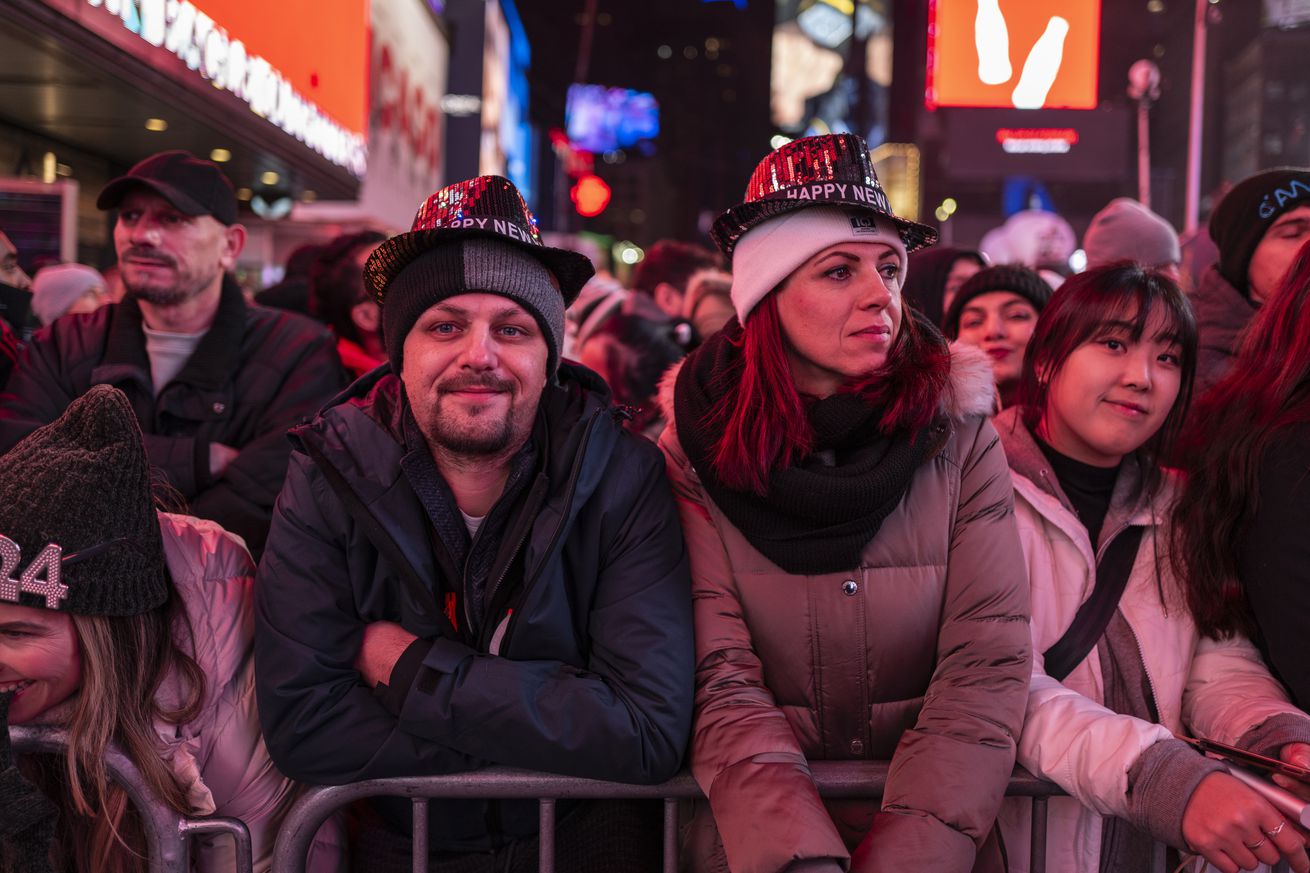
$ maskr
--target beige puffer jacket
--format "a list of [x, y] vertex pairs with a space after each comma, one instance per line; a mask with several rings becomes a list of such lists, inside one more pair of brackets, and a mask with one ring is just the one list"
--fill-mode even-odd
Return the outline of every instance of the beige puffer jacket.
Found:
[[[975, 349], [955, 349], [945, 408], [952, 428], [943, 448], [917, 471], [906, 496], [865, 549], [859, 566], [837, 574], [790, 576], [760, 554], [710, 500], [678, 442], [672, 406], [673, 373], [666, 377], [662, 397], [671, 425], [661, 437], [692, 563], [698, 689], [691, 752], [693, 773], [709, 800], [723, 845], [702, 838], [712, 825], [703, 806], [693, 824], [688, 862], [695, 870], [723, 870], [723, 851], [732, 873], [776, 873], [799, 861], [830, 858], [843, 863], [859, 845], [853, 870], [963, 872], [972, 869], [978, 847], [988, 835], [1012, 769], [1030, 672], [1027, 584], [1015, 523], [1009, 473], [996, 433], [986, 419], [994, 399], [990, 365]], [[820, 800], [810, 776], [808, 760], [893, 760], [882, 808], [866, 803], [827, 804]]]

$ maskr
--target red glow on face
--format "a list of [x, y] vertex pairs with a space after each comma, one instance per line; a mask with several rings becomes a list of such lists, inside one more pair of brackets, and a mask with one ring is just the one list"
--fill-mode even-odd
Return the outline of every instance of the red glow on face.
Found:
[[579, 179], [570, 192], [571, 198], [578, 213], [585, 217], [594, 217], [600, 214], [609, 204], [611, 197], [611, 188], [600, 177], [593, 175], [586, 175]]

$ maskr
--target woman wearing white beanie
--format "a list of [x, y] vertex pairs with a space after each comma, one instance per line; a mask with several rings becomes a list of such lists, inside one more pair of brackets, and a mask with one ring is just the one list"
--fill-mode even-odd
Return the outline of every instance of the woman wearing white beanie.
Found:
[[[860, 137], [841, 135], [799, 139], [765, 157], [751, 178], [745, 202], [721, 215], [711, 235], [732, 264], [733, 318], [666, 378], [662, 397], [669, 423], [661, 438], [690, 556], [696, 629], [697, 693], [690, 766], [709, 802], [694, 815], [684, 852], [688, 870], [744, 873], [928, 870], [944, 873], [999, 869], [1001, 859], [991, 828], [1011, 772], [1030, 671], [1027, 590], [1005, 461], [987, 417], [992, 405], [991, 367], [975, 348], [953, 355], [936, 328], [900, 302], [908, 252], [934, 242], [934, 230], [893, 215]], [[828, 803], [818, 797], [809, 760], [891, 760], [884, 801]]]

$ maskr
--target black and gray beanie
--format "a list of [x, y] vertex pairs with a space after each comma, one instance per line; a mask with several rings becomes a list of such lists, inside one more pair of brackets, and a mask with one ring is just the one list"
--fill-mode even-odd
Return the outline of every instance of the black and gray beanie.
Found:
[[1208, 233], [1219, 249], [1218, 271], [1230, 284], [1244, 294], [1249, 295], [1249, 265], [1256, 249], [1271, 226], [1282, 214], [1302, 206], [1310, 205], [1310, 167], [1285, 167], [1265, 171], [1243, 180], [1224, 196], [1212, 214]]
[[1039, 314], [1053, 293], [1051, 286], [1035, 271], [1018, 264], [1007, 264], [987, 267], [974, 274], [960, 287], [943, 319], [942, 328], [947, 337], [953, 340], [958, 337], [960, 317], [969, 301], [983, 294], [995, 292], [1008, 292], [1016, 294], [1029, 301]]
[[72, 402], [59, 419], [34, 431], [0, 459], [0, 601], [82, 615], [126, 616], [144, 613], [165, 603], [170, 585], [157, 515], [152, 500], [149, 468], [136, 416], [124, 393], [110, 386], [99, 384]]
[[530, 312], [542, 329], [548, 345], [548, 374], [553, 378], [559, 363], [564, 333], [565, 300], [551, 271], [540, 259], [523, 247], [492, 238], [469, 237], [441, 243], [416, 257], [387, 284], [382, 306], [382, 327], [383, 341], [394, 373], [400, 375], [405, 339], [420, 316], [433, 305], [452, 296], [469, 293], [490, 293], [506, 297]]

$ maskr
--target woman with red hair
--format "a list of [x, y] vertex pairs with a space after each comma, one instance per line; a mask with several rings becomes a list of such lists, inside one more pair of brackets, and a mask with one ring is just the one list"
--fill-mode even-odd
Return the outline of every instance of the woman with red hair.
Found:
[[[893, 215], [860, 138], [840, 135], [798, 140], [767, 156], [753, 174], [745, 202], [719, 217], [712, 236], [733, 265], [732, 299], [737, 316], [666, 378], [663, 394], [669, 426], [661, 437], [686, 536], [693, 576], [697, 650], [697, 700], [690, 765], [710, 804], [693, 819], [684, 853], [691, 870], [747, 871], [928, 870], [945, 873], [997, 868], [1000, 852], [989, 837], [1013, 764], [1030, 671], [1027, 589], [1005, 460], [987, 417], [993, 402], [990, 366], [975, 349], [952, 356], [937, 330], [902, 306], [900, 293], [908, 252], [935, 241], [933, 230]], [[883, 803], [823, 803], [814, 785], [809, 760], [892, 760]]]
[[1210, 637], [1249, 636], [1257, 642], [1274, 673], [1286, 684], [1299, 708], [1310, 709], [1310, 541], [1304, 533], [1310, 525], [1310, 246], [1302, 246], [1275, 296], [1263, 305], [1247, 331], [1230, 374], [1206, 394], [1189, 420], [1198, 425], [1184, 434], [1182, 457], [1187, 458], [1188, 482], [1176, 513], [1177, 556], [1180, 571], [1189, 582], [1188, 599], [1199, 630]]

